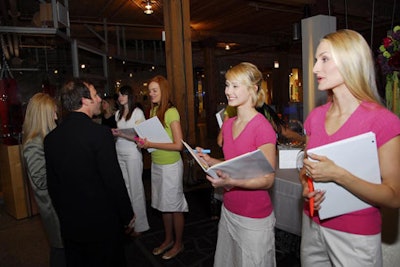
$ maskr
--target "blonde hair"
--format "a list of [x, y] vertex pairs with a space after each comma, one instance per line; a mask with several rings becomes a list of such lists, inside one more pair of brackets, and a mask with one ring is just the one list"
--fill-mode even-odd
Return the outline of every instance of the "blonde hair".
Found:
[[381, 104], [381, 99], [378, 92], [376, 82], [374, 61], [371, 49], [362, 35], [355, 31], [347, 29], [343, 29], [327, 35], [320, 42], [326, 41], [331, 49], [332, 56], [345, 83], [350, 92], [359, 100], [373, 102]]
[[57, 105], [55, 100], [49, 95], [45, 93], [36, 93], [29, 101], [27, 107], [24, 121], [23, 126], [23, 144], [27, 143], [36, 137], [40, 137], [42, 141], [47, 134], [56, 127], [55, 117], [55, 113], [57, 109]]
[[253, 105], [259, 107], [264, 103], [265, 95], [264, 90], [262, 90], [261, 85], [263, 78], [261, 71], [257, 68], [254, 64], [246, 62], [242, 62], [228, 70], [225, 75], [226, 80], [236, 80], [245, 85], [250, 93]]

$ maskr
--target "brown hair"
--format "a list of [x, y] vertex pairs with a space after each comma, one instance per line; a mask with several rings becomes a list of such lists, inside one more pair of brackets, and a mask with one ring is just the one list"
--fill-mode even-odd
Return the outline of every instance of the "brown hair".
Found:
[[[128, 112], [126, 117], [125, 120], [129, 120], [131, 118], [132, 114], [136, 107], [136, 106], [134, 102], [134, 94], [132, 86], [126, 85], [124, 86], [123, 86], [119, 89], [119, 93], [122, 95], [127, 95], [128, 99]], [[122, 105], [119, 105], [119, 113], [118, 120], [121, 120], [123, 116], [125, 109], [126, 108]]]
[[[165, 113], [170, 107], [174, 107], [170, 99], [170, 95], [169, 86], [168, 80], [164, 77], [160, 75], [158, 75], [149, 80], [148, 84], [150, 85], [151, 82], [154, 82], [158, 84], [160, 88], [161, 96], [160, 102], [158, 105], [156, 114], [159, 119], [165, 127], [165, 123], [164, 116], [165, 118]], [[154, 109], [156, 104], [152, 103], [151, 106], [151, 110], [153, 110]]]

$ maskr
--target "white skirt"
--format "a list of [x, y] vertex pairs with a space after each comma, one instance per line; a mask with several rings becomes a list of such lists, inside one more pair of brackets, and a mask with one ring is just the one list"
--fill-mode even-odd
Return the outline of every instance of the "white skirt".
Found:
[[183, 192], [183, 165], [182, 160], [178, 160], [176, 163], [163, 165], [152, 163], [151, 168], [151, 174], [152, 196], [151, 203], [152, 207], [162, 212], [188, 212], [188, 205]]
[[275, 218], [274, 212], [267, 217], [263, 218], [249, 218], [232, 213], [222, 206], [221, 214], [218, 231], [218, 236], [216, 250], [214, 260], [214, 267], [236, 266], [245, 267], [276, 267], [275, 252], [275, 238], [274, 234]]

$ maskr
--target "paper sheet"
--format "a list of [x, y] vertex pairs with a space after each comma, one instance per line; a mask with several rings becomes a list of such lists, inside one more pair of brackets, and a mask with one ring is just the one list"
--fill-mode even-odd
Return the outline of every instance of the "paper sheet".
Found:
[[[168, 135], [160, 121], [157, 116], [155, 116], [151, 118], [142, 122], [142, 123], [135, 125], [134, 128], [140, 138], [147, 138], [150, 142], [159, 143], [172, 143], [171, 139]], [[156, 149], [150, 148], [147, 151], [152, 152]]]

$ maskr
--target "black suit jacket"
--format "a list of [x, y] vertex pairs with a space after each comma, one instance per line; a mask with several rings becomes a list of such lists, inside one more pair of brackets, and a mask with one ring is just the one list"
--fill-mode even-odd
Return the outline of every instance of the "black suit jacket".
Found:
[[44, 141], [44, 145], [49, 193], [60, 220], [62, 238], [82, 242], [93, 242], [115, 238], [123, 233], [123, 227], [129, 223], [133, 216], [133, 212], [116, 154], [114, 139], [109, 128], [95, 123], [86, 114], [79, 112], [71, 112], [59, 126], [47, 135]]

